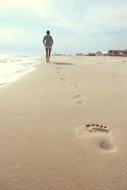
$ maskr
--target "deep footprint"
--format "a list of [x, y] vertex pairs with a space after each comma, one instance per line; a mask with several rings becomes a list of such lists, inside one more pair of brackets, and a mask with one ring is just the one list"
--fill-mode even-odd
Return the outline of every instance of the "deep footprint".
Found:
[[112, 133], [112, 132], [106, 125], [91, 123], [93, 124], [87, 124], [84, 126], [83, 126], [77, 130], [78, 134], [79, 137], [82, 138], [86, 140], [87, 138], [92, 140], [88, 141], [92, 143], [95, 145], [100, 148], [104, 151], [109, 152], [115, 152], [117, 149], [116, 144], [115, 146], [114, 139]]
[[86, 124], [85, 126], [85, 130], [86, 130], [91, 133], [97, 134], [97, 140], [99, 144], [99, 147], [104, 150], [111, 151], [112, 151], [116, 150], [116, 145], [115, 147], [114, 141], [111, 130], [105, 125], [96, 124], [92, 123], [93, 124]]

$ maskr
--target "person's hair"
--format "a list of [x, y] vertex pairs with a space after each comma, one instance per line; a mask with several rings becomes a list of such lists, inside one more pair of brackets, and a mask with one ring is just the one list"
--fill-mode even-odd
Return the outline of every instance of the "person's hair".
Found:
[[49, 35], [50, 33], [49, 29], [48, 31], [45, 32]]

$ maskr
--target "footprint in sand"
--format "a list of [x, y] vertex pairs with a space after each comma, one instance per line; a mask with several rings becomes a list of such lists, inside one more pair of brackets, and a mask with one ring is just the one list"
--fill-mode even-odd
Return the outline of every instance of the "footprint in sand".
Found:
[[63, 68], [60, 67], [56, 67], [55, 70], [59, 71]]
[[78, 95], [74, 95], [72, 98], [75, 103], [79, 104], [83, 104], [84, 103], [83, 96], [80, 94], [76, 94]]
[[55, 67], [56, 73], [59, 73], [57, 74], [61, 73], [61, 67]]
[[58, 73], [58, 74], [62, 72], [59, 70], [55, 72]]
[[61, 78], [58, 78], [62, 81], [66, 80], [65, 79], [65, 74], [60, 74], [59, 77]]
[[103, 150], [111, 152], [113, 152], [117, 149], [115, 145], [114, 140], [112, 133], [112, 131], [105, 125], [96, 124], [92, 123], [94, 124], [87, 124], [81, 128], [80, 129], [78, 132], [81, 138], [82, 137], [88, 137], [93, 139], [95, 144], [97, 144], [97, 146]]
[[55, 69], [61, 69], [61, 67], [55, 67]]
[[75, 83], [71, 83], [70, 86], [77, 88], [81, 85]]
[[64, 81], [66, 79], [63, 77], [58, 78], [62, 81]]

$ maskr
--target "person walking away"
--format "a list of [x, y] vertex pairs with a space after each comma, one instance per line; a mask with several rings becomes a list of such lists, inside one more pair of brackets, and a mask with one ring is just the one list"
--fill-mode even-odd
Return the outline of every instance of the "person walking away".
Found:
[[43, 39], [43, 43], [45, 47], [46, 55], [46, 62], [48, 63], [50, 61], [50, 57], [53, 44], [53, 39], [51, 35], [50, 36], [50, 31], [47, 31], [46, 34]]

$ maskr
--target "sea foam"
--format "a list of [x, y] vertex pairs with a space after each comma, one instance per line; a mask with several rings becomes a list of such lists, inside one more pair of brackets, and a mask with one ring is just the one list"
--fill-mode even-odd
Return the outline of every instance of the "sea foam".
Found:
[[22, 56], [10, 55], [12, 56], [6, 55], [0, 55], [0, 87], [4, 87], [2, 86], [6, 85], [11, 82], [18, 79], [19, 77], [25, 73], [26, 73], [34, 69], [35, 68], [33, 67], [39, 63], [38, 61], [39, 57], [35, 56]]

